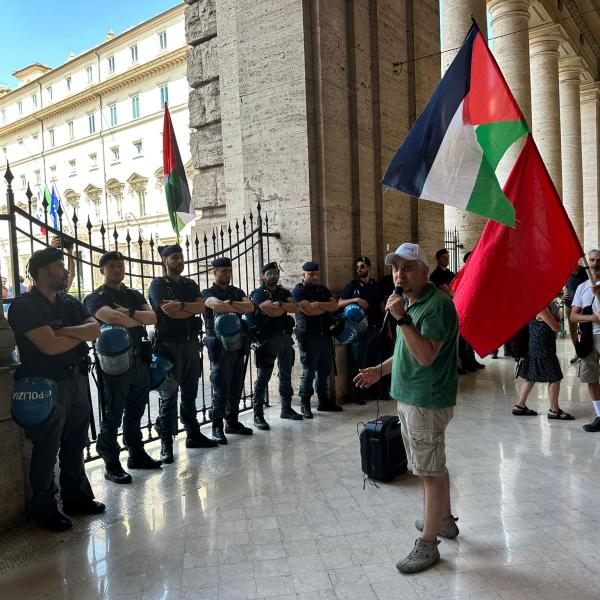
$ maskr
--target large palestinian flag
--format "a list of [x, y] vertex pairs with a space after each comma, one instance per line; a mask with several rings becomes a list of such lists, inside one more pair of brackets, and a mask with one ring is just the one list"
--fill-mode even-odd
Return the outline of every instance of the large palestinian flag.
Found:
[[[473, 25], [455, 59], [404, 143], [395, 155], [385, 175], [384, 183], [414, 196], [464, 208], [490, 218], [467, 263], [451, 284], [461, 333], [481, 356], [497, 349], [554, 299], [565, 284], [583, 251], [521, 112], [479, 30]], [[525, 138], [505, 185], [501, 190], [494, 171], [506, 150], [521, 136]]]
[[192, 205], [191, 196], [183, 164], [181, 158], [167, 104], [164, 105], [163, 136], [163, 155], [164, 185], [169, 215], [173, 229], [178, 237], [185, 226], [196, 218]]
[[503, 193], [495, 174], [496, 168], [507, 149], [519, 138], [529, 132], [523, 116], [481, 34], [474, 23], [460, 50], [403, 144], [395, 154], [383, 178], [384, 185], [397, 189], [412, 196], [458, 207], [510, 226], [515, 226], [515, 209]]

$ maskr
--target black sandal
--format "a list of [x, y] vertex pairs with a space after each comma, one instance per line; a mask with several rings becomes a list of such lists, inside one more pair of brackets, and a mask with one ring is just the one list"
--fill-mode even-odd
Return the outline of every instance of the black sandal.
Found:
[[574, 420], [574, 417], [570, 414], [566, 412], [559, 408], [556, 412], [551, 409], [549, 409], [547, 417], [549, 419], [560, 420]]
[[512, 414], [516, 416], [537, 416], [537, 412], [525, 406], [520, 406], [516, 404], [515, 404], [512, 410]]

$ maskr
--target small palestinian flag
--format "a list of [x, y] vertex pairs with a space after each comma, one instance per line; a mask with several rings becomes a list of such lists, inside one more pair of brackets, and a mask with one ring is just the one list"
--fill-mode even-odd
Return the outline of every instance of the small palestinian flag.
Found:
[[412, 196], [462, 208], [511, 227], [515, 227], [515, 209], [502, 190], [496, 176], [495, 171], [501, 159], [510, 146], [529, 131], [524, 118], [478, 28], [473, 24], [453, 62], [402, 145], [395, 154], [383, 178], [383, 184]]
[[173, 229], [178, 237], [185, 226], [196, 218], [192, 203], [191, 196], [183, 164], [181, 158], [167, 104], [164, 105], [163, 138], [163, 154], [164, 186], [167, 202], [168, 211]]

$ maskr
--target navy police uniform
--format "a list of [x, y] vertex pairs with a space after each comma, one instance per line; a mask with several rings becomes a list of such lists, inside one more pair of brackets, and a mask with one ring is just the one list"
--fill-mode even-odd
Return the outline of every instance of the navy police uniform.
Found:
[[[88, 442], [88, 431], [91, 409], [87, 394], [88, 354], [89, 349], [85, 341], [70, 351], [56, 355], [45, 355], [26, 337], [26, 333], [39, 327], [48, 326], [55, 330], [63, 327], [80, 325], [92, 316], [78, 300], [66, 293], [58, 292], [53, 304], [34, 286], [31, 291], [15, 299], [9, 312], [8, 319], [16, 337], [21, 365], [15, 373], [15, 379], [31, 376], [47, 378], [57, 381], [59, 386], [59, 397], [54, 411], [46, 421], [39, 425], [25, 428], [25, 435], [33, 443], [30, 468], [30, 481], [33, 494], [31, 506], [32, 517], [41, 523], [57, 513], [56, 491], [54, 470], [57, 454], [60, 465], [60, 494], [64, 504], [76, 505], [92, 502], [94, 495], [84, 469], [84, 449]], [[60, 252], [54, 260], [59, 260], [63, 257]]]
[[[160, 309], [160, 305], [166, 300], [176, 300], [182, 302], [196, 302], [202, 295], [197, 283], [191, 279], [182, 276], [177, 282], [165, 276], [153, 279], [149, 291], [150, 303], [157, 316], [154, 345], [158, 354], [165, 353], [165, 357], [171, 359], [174, 364], [173, 374], [181, 389], [180, 410], [180, 418], [189, 439], [200, 437], [200, 426], [198, 420], [196, 403], [199, 381], [202, 372], [200, 336], [201, 332], [201, 320], [199, 316], [193, 315], [186, 319], [175, 319], [170, 317]], [[155, 427], [162, 439], [169, 439], [178, 432], [177, 417], [177, 403], [178, 389], [169, 398], [161, 398], [159, 415]]]
[[[120, 445], [117, 440], [119, 428], [123, 422], [123, 443], [128, 450], [130, 457], [144, 455], [144, 446], [141, 428], [141, 420], [149, 400], [150, 382], [149, 365], [152, 357], [144, 326], [127, 328], [132, 341], [134, 357], [133, 363], [127, 371], [118, 375], [110, 375], [98, 369], [102, 379], [101, 387], [104, 404], [104, 414], [96, 446], [98, 453], [108, 466], [119, 461]], [[103, 307], [116, 308], [116, 304], [132, 311], [140, 310], [148, 303], [140, 292], [121, 284], [119, 290], [102, 284], [84, 299], [84, 305], [93, 316]], [[99, 265], [104, 265], [102, 257]]]
[[[206, 334], [203, 340], [206, 347], [211, 365], [211, 381], [213, 388], [212, 420], [219, 420], [226, 419], [228, 423], [238, 423], [239, 405], [243, 389], [244, 367], [245, 354], [249, 351], [246, 343], [237, 351], [226, 351], [215, 334], [215, 312], [206, 306], [204, 316], [206, 327]], [[209, 288], [202, 290], [202, 297], [206, 300], [213, 297], [223, 301], [231, 300], [240, 301], [247, 296], [244, 291], [230, 284], [225, 288], [214, 284]], [[221, 266], [218, 259], [212, 262], [215, 267]], [[222, 266], [231, 266], [230, 262]]]
[[[309, 316], [299, 311], [297, 319], [296, 335], [300, 352], [300, 358], [303, 369], [300, 381], [299, 393], [301, 400], [303, 417], [310, 412], [310, 399], [314, 392], [313, 384], [316, 375], [316, 388], [319, 408], [324, 408], [330, 405], [328, 393], [327, 380], [332, 370], [332, 355], [333, 349], [330, 331], [332, 324], [332, 317], [328, 312], [318, 316]], [[307, 285], [299, 282], [292, 291], [292, 295], [295, 301], [299, 303], [304, 300], [311, 302], [317, 301], [326, 302], [331, 299], [332, 293], [328, 288], [322, 285]], [[310, 262], [303, 265], [303, 271], [317, 271], [319, 266], [315, 263]]]
[[[267, 387], [272, 374], [275, 362], [277, 359], [279, 371], [279, 390], [281, 405], [281, 418], [290, 418], [293, 392], [291, 381], [291, 375], [294, 362], [294, 352], [292, 336], [294, 325], [294, 319], [288, 314], [276, 317], [270, 317], [260, 309], [260, 304], [268, 300], [275, 302], [288, 302], [292, 296], [291, 292], [278, 284], [273, 290], [264, 283], [253, 291], [250, 298], [255, 307], [254, 318], [256, 323], [258, 344], [256, 350], [256, 359], [257, 375], [254, 386], [254, 411], [256, 415], [262, 415]], [[275, 263], [268, 263], [260, 270], [263, 274], [270, 268], [277, 268]], [[297, 415], [291, 418], [301, 418]]]
[[[383, 316], [381, 306], [383, 299], [383, 292], [379, 283], [371, 278], [366, 284], [357, 278], [344, 287], [340, 295], [340, 299], [360, 298], [366, 301], [369, 306], [365, 311], [368, 323], [367, 331], [356, 337], [350, 344], [349, 353], [349, 373], [351, 382], [360, 369], [381, 363], [382, 347], [378, 334], [383, 322]], [[358, 391], [352, 384], [351, 388], [356, 400], [359, 401]]]

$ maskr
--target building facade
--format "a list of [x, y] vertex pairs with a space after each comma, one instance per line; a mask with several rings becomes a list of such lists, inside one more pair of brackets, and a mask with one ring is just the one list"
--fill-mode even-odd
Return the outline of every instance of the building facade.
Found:
[[[191, 183], [193, 177], [189, 146], [188, 84], [186, 74], [186, 44], [184, 26], [184, 3], [118, 35], [109, 33], [104, 43], [78, 56], [71, 56], [67, 62], [53, 69], [37, 63], [15, 72], [20, 85], [14, 90], [4, 89], [0, 99], [0, 171], [9, 160], [14, 177], [13, 186], [18, 204], [25, 205], [28, 184], [33, 192], [34, 206], [46, 186], [56, 188], [64, 210], [63, 226], [69, 232], [73, 208], [77, 209], [79, 222], [85, 224], [89, 215], [96, 235], [102, 222], [110, 232], [115, 227], [124, 234], [128, 227], [135, 240], [140, 233], [145, 240], [151, 235], [164, 243], [174, 239], [166, 208], [163, 186], [162, 150], [163, 108], [168, 103], [183, 160]], [[26, 262], [30, 249], [25, 243], [19, 260]], [[0, 187], [6, 189], [3, 178]]]

